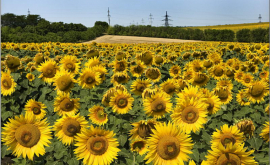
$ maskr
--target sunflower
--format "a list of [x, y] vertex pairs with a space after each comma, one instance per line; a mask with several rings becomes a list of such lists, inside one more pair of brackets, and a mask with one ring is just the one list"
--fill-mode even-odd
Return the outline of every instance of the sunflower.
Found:
[[151, 84], [150, 80], [146, 80], [136, 79], [136, 80], [132, 82], [131, 87], [131, 92], [132, 92], [136, 95], [142, 95], [143, 91], [147, 88], [151, 86]]
[[48, 60], [42, 63], [41, 64], [37, 69], [39, 72], [42, 72], [40, 76], [37, 78], [42, 78], [42, 80], [48, 83], [51, 83], [52, 82], [54, 77], [55, 77], [56, 73], [58, 73], [59, 69], [59, 68], [56, 63], [56, 62], [50, 59], [51, 60]]
[[241, 90], [237, 93], [236, 98], [237, 102], [242, 106], [250, 105], [250, 101], [249, 103], [246, 91], [242, 90]]
[[189, 99], [193, 97], [194, 98], [203, 98], [203, 93], [201, 92], [199, 87], [195, 86], [189, 86], [185, 88], [181, 91], [181, 92], [177, 94], [178, 98], [176, 98], [177, 104], [177, 106], [181, 104], [181, 102]]
[[196, 165], [194, 161], [192, 160], [190, 160], [188, 165]]
[[148, 148], [146, 140], [137, 139], [133, 141], [130, 145], [130, 149], [132, 152], [136, 152], [140, 155], [144, 155], [145, 153], [149, 151]]
[[26, 76], [26, 77], [30, 82], [34, 80], [35, 79], [35, 75], [31, 74], [33, 73], [28, 73]]
[[113, 69], [114, 67], [113, 72], [126, 72], [128, 68], [127, 65], [128, 65], [126, 60], [119, 60], [121, 61], [115, 60], [113, 63]]
[[259, 74], [259, 77], [262, 79], [269, 79], [269, 70], [265, 71], [261, 71]]
[[11, 55], [9, 54], [5, 56], [7, 57], [6, 58], [5, 63], [7, 67], [10, 72], [14, 72], [19, 69], [19, 68], [22, 64], [19, 58]]
[[74, 143], [74, 136], [81, 132], [82, 129], [88, 127], [88, 123], [85, 119], [84, 116], [80, 116], [79, 112], [77, 115], [69, 115], [67, 114], [65, 115], [61, 118], [56, 121], [54, 125], [53, 131], [55, 131], [55, 136], [65, 145], [70, 145]]
[[163, 164], [184, 164], [184, 162], [187, 162], [189, 158], [188, 154], [192, 154], [192, 147], [193, 149], [192, 139], [180, 129], [176, 125], [169, 122], [168, 124], [164, 123], [160, 123], [156, 125], [156, 130], [153, 130], [153, 133], [149, 139], [147, 139], [147, 143], [149, 146], [149, 151], [145, 157], [146, 162], [148, 165], [151, 161], [154, 164], [162, 165]]
[[181, 74], [181, 67], [178, 65], [174, 65], [170, 68], [169, 73], [171, 77], [175, 77]]
[[4, 96], [10, 95], [14, 92], [17, 85], [16, 81], [15, 83], [13, 78], [10, 74], [10, 71], [7, 72], [1, 72], [1, 94]]
[[188, 87], [188, 85], [187, 81], [186, 81], [181, 78], [177, 79], [175, 79], [179, 87], [178, 90], [180, 92], [183, 90], [185, 90], [183, 89]]
[[207, 110], [209, 114], [213, 114], [218, 113], [216, 112], [220, 110], [220, 107], [222, 103], [218, 97], [219, 96], [214, 95], [214, 93], [212, 92], [208, 92], [210, 93], [204, 94], [205, 101], [204, 99], [204, 101], [207, 105], [208, 103]]
[[130, 131], [130, 136], [131, 134], [130, 140], [140, 139], [144, 139], [144, 140], [150, 137], [150, 134], [153, 134], [152, 129], [155, 129], [155, 124], [156, 126], [157, 122], [155, 119], [151, 119], [149, 120], [142, 120], [138, 122], [133, 123], [132, 126], [135, 127], [131, 130]]
[[192, 131], [195, 132], [199, 131], [207, 121], [207, 104], [200, 99], [191, 97], [193, 98], [191, 98], [183, 101], [175, 108], [171, 117], [174, 123], [178, 125], [178, 124], [182, 127], [184, 132], [189, 133]]
[[66, 114], [73, 115], [75, 115], [78, 111], [80, 107], [80, 106], [79, 102], [80, 98], [72, 99], [70, 99], [70, 94], [68, 93], [60, 93], [56, 98], [54, 102], [54, 112], [57, 112], [59, 116], [62, 116]]
[[128, 111], [132, 109], [132, 105], [134, 101], [134, 97], [133, 99], [130, 94], [126, 91], [116, 90], [115, 95], [111, 97], [110, 102], [111, 103], [109, 103], [113, 110], [113, 112], [115, 112], [119, 114], [124, 114], [128, 113]]
[[193, 60], [190, 64], [190, 69], [191, 69], [195, 72], [201, 72], [205, 70], [205, 66], [204, 68], [203, 63], [201, 60], [197, 59]]
[[234, 74], [236, 75], [234, 76], [236, 81], [238, 82], [242, 82], [243, 79], [242, 79], [245, 73], [242, 71], [238, 71]]
[[127, 54], [125, 52], [119, 51], [118, 51], [115, 56], [115, 59], [120, 61], [121, 60], [126, 59], [127, 58]]
[[104, 75], [108, 74], [106, 67], [99, 65], [97, 66], [95, 66], [91, 69], [93, 69], [93, 71], [101, 73], [100, 74], [100, 76], [99, 76], [101, 80], [101, 82], [105, 80], [106, 78], [106, 76]]
[[206, 154], [207, 161], [209, 165], [225, 165], [229, 164], [240, 165], [254, 165], [258, 163], [253, 159], [255, 158], [250, 156], [252, 153], [253, 155], [254, 150], [251, 150], [247, 152], [245, 151], [249, 148], [244, 148], [244, 143], [240, 144], [241, 145], [231, 143], [229, 144], [225, 147], [220, 143], [218, 146], [219, 147], [214, 146], [210, 147], [212, 148], [212, 151], [207, 151], [209, 152], [207, 156]]
[[104, 108], [102, 106], [97, 105], [93, 106], [93, 107], [89, 109], [89, 113], [90, 111], [89, 115], [88, 115], [92, 122], [93, 123], [101, 126], [107, 123], [108, 119], [108, 116], [104, 110]]
[[194, 72], [191, 70], [186, 70], [188, 71], [184, 71], [183, 74], [183, 79], [187, 82], [192, 82], [194, 76]]
[[196, 86], [194, 85], [196, 85], [200, 87], [205, 86], [209, 80], [209, 77], [204, 73], [194, 72], [194, 76], [192, 78], [192, 85]]
[[159, 67], [163, 65], [165, 61], [165, 58], [160, 55], [156, 55], [154, 58], [154, 65]]
[[219, 64], [218, 65], [214, 65], [209, 71], [210, 71], [210, 75], [215, 79], [218, 80], [224, 77], [225, 75], [225, 71], [227, 70], [225, 70], [223, 65]]
[[31, 99], [29, 100], [28, 100], [25, 106], [25, 109], [26, 113], [30, 113], [34, 114], [36, 119], [40, 120], [43, 119], [46, 114], [46, 111], [43, 109], [47, 108], [43, 103], [35, 101], [36, 100]]
[[260, 135], [266, 142], [269, 142], [269, 121], [266, 121], [264, 125], [264, 129], [263, 127], [261, 134], [260, 132]]
[[158, 91], [159, 93], [158, 89], [157, 84], [154, 88], [150, 87], [147, 88], [143, 91], [142, 96], [143, 101], [145, 101], [148, 96], [149, 98], [153, 95], [155, 95]]
[[252, 120], [248, 118], [246, 118], [239, 120], [235, 120], [235, 124], [240, 131], [241, 132], [243, 133], [245, 139], [248, 136], [250, 138], [252, 137], [255, 130], [255, 128], [254, 124]]
[[57, 73], [54, 78], [54, 82], [53, 85], [56, 86], [55, 89], [56, 91], [61, 93], [62, 92], [68, 93], [74, 85], [75, 82], [76, 84], [76, 80], [74, 78], [74, 74], [72, 74], [72, 73], [65, 70], [62, 71]]
[[233, 98], [232, 99], [232, 94], [230, 90], [227, 88], [215, 88], [214, 90], [214, 94], [218, 96], [218, 97], [224, 105], [229, 103]]
[[165, 92], [167, 94], [171, 96], [176, 92], [178, 92], [179, 85], [178, 84], [175, 80], [171, 79], [168, 79], [168, 80], [160, 84], [160, 86], [161, 90]]
[[126, 72], [118, 72], [114, 73], [111, 79], [111, 83], [113, 83], [113, 85], [122, 84], [123, 83], [127, 83], [130, 77], [129, 76]]
[[213, 63], [211, 60], [205, 59], [203, 62], [203, 67], [205, 67], [207, 69], [212, 67]]
[[264, 101], [264, 97], [268, 95], [269, 93], [269, 87], [267, 83], [268, 82], [261, 81], [257, 81], [259, 80], [252, 82], [248, 88], [246, 89], [247, 95], [248, 98], [250, 102], [255, 103], [255, 102], [260, 103], [262, 101]]
[[89, 59], [94, 58], [96, 57], [97, 59], [100, 55], [99, 56], [99, 51], [95, 49], [92, 49], [88, 51], [85, 55], [85, 57]]
[[75, 138], [75, 146], [77, 146], [77, 148], [73, 150], [78, 159], [83, 159], [83, 163], [88, 165], [92, 164], [101, 165], [107, 165], [111, 163], [112, 163], [113, 159], [117, 159], [117, 155], [120, 150], [121, 149], [117, 148], [119, 146], [118, 142], [116, 138], [114, 138], [115, 134], [113, 131], [109, 131], [98, 128], [94, 128], [91, 124], [90, 129], [82, 129], [80, 134], [79, 132]]
[[224, 124], [221, 128], [221, 130], [216, 129], [216, 132], [213, 133], [211, 142], [212, 144], [212, 146], [218, 146], [219, 142], [220, 143], [225, 147], [230, 143], [236, 144], [239, 145], [244, 142], [244, 137], [242, 131], [241, 133], [237, 126], [230, 126], [230, 127], [226, 124]]
[[112, 96], [114, 96], [116, 90], [114, 89], [116, 88], [110, 88], [110, 89], [106, 91], [106, 92], [103, 96], [102, 100], [102, 104], [106, 106], [107, 107], [108, 107]]
[[268, 104], [265, 109], [265, 114], [266, 112], [269, 116], [269, 104]]
[[93, 58], [88, 59], [88, 61], [83, 65], [87, 68], [90, 68], [96, 66], [101, 65], [101, 60], [100, 62], [99, 58], [95, 57]]
[[165, 114], [170, 112], [172, 107], [172, 103], [170, 101], [170, 97], [166, 94], [162, 92], [157, 92], [157, 93], [153, 95], [150, 97], [146, 98], [143, 102], [144, 109], [145, 113], [149, 116], [151, 116], [158, 119], [163, 117]]
[[10, 118], [8, 123], [3, 127], [2, 136], [2, 142], [4, 142], [4, 145], [8, 146], [8, 150], [12, 150], [14, 155], [18, 157], [22, 155], [24, 159], [28, 156], [28, 159], [33, 160], [34, 156], [34, 154], [39, 157], [39, 155], [43, 155], [45, 154], [45, 150], [44, 146], [50, 146], [47, 144], [52, 143], [48, 140], [52, 139], [50, 130], [51, 128], [47, 122], [46, 119], [42, 120], [36, 120], [34, 115], [32, 113], [28, 113], [24, 115], [26, 116], [20, 115], [19, 117], [17, 116], [16, 115], [14, 119]]
[[241, 81], [240, 81], [244, 86], [248, 86], [252, 83], [254, 79], [253, 75], [249, 73], [245, 73], [243, 76]]
[[43, 61], [44, 62], [45, 59], [42, 53], [37, 53], [33, 59], [34, 60], [36, 65], [40, 65]]
[[60, 64], [62, 64], [61, 68], [73, 74], [78, 74], [79, 72], [80, 64], [76, 56], [67, 55], [65, 56], [61, 59]]
[[91, 68], [84, 68], [82, 72], [83, 73], [80, 73], [79, 81], [79, 85], [83, 87], [81, 88], [86, 88], [91, 89], [95, 87], [95, 86], [100, 84], [101, 83], [100, 72], [97, 72]]
[[218, 80], [217, 84], [216, 85], [217, 88], [225, 88], [229, 90], [232, 90], [233, 89], [233, 85], [231, 81], [231, 80], [225, 78], [223, 79]]
[[143, 62], [139, 61], [137, 61], [137, 65], [133, 66], [130, 67], [130, 71], [134, 77], [140, 77], [143, 73], [145, 70], [146, 66]]
[[159, 69], [157, 68], [150, 68], [146, 69], [145, 73], [146, 77], [152, 81], [153, 82], [158, 82], [159, 81], [161, 77], [161, 73]]
[[144, 52], [136, 56], [137, 59], [142, 61], [145, 65], [150, 66], [152, 65], [154, 57], [153, 56], [154, 54], [150, 51], [144, 51]]

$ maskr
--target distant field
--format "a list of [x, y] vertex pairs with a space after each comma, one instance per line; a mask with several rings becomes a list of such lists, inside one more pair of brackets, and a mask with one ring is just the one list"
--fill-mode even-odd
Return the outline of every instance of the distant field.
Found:
[[269, 22], [263, 22], [261, 23], [253, 23], [237, 24], [223, 25], [207, 26], [202, 26], [190, 27], [188, 28], [199, 29], [203, 30], [206, 29], [220, 29], [218, 30], [226, 29], [230, 29], [234, 31], [235, 32], [237, 32], [239, 30], [247, 28], [245, 29], [265, 28], [269, 28]]

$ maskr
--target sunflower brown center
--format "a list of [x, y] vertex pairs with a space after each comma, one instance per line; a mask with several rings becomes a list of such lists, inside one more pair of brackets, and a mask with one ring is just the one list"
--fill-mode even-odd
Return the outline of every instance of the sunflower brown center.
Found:
[[192, 77], [192, 73], [187, 73], [185, 77], [186, 80], [190, 80]]
[[216, 68], [214, 71], [215, 76], [219, 76], [218, 77], [222, 76], [224, 71], [223, 70], [222, 68]]
[[79, 122], [74, 119], [70, 119], [66, 120], [63, 124], [62, 129], [65, 135], [70, 136], [68, 137], [72, 137], [74, 136], [78, 133], [80, 132], [81, 127]]
[[153, 133], [151, 129], [155, 129], [155, 127], [153, 123], [149, 123], [145, 124], [141, 124], [138, 129], [137, 132], [138, 135], [142, 138], [146, 138], [150, 137], [152, 133]]
[[138, 152], [145, 147], [145, 143], [142, 141], [138, 141], [133, 144], [133, 149]]
[[149, 77], [149, 78], [154, 80], [158, 78], [160, 75], [160, 74], [157, 70], [151, 69], [147, 71], [149, 72], [146, 73], [147, 77]]
[[234, 72], [230, 70], [227, 70], [226, 73], [227, 76], [230, 77], [234, 76]]
[[97, 155], [101, 155], [105, 153], [107, 151], [108, 147], [108, 141], [105, 137], [101, 136], [93, 136], [89, 138], [87, 142], [87, 148], [90, 152], [92, 154]]
[[7, 89], [11, 88], [12, 84], [11, 81], [10, 81], [6, 79], [2, 80], [2, 82], [3, 86]]
[[134, 72], [137, 73], [141, 73], [143, 70], [143, 68], [139, 65], [135, 67], [134, 68]]
[[166, 104], [163, 99], [159, 98], [155, 99], [151, 104], [151, 110], [154, 112], [161, 112], [166, 110]]
[[56, 70], [54, 66], [53, 65], [49, 65], [45, 67], [44, 66], [43, 72], [43, 76], [47, 78], [51, 78], [55, 76], [56, 72]]
[[228, 90], [224, 89], [220, 89], [217, 93], [217, 94], [221, 101], [226, 100], [228, 98], [229, 94]]
[[192, 106], [189, 106], [185, 108], [182, 112], [182, 120], [187, 123], [189, 124], [194, 123], [198, 120], [199, 116], [199, 112], [198, 109]]
[[212, 112], [214, 107], [214, 101], [212, 99], [208, 99], [206, 102], [208, 105], [207, 110], [210, 112]]
[[74, 64], [70, 63], [67, 63], [66, 66], [67, 69], [71, 71], [74, 71], [75, 69], [75, 68]]
[[163, 159], [168, 160], [173, 159], [178, 156], [178, 155], [180, 151], [180, 145], [179, 141], [176, 137], [170, 136], [165, 136], [159, 140], [157, 148], [157, 152], [159, 156]]
[[62, 110], [66, 112], [70, 112], [69, 111], [73, 110], [74, 106], [74, 101], [69, 99], [70, 98], [66, 98], [62, 100], [60, 104], [61, 111]]
[[207, 77], [203, 74], [198, 74], [200, 75], [196, 75], [194, 78], [194, 82], [196, 82], [196, 83], [200, 84], [204, 82], [205, 82], [206, 78]]
[[98, 109], [96, 113], [96, 117], [101, 120], [105, 120], [106, 119], [106, 115], [102, 109]]
[[245, 78], [244, 82], [245, 80], [245, 83], [248, 83], [252, 80], [249, 78]]
[[96, 81], [95, 80], [93, 77], [90, 76], [85, 78], [85, 83], [87, 84], [91, 84]]
[[119, 75], [121, 76], [115, 76], [114, 79], [116, 81], [119, 83], [124, 82], [126, 79], [127, 78], [123, 75]]
[[35, 115], [37, 115], [41, 113], [41, 108], [38, 104], [34, 104], [36, 105], [33, 105], [32, 109], [31, 109]]
[[241, 165], [241, 160], [237, 155], [230, 153], [226, 153], [224, 154], [223, 154], [219, 157], [217, 161], [217, 165]]
[[229, 134], [223, 134], [221, 138], [221, 142], [223, 145], [224, 146], [225, 146], [230, 143], [232, 142], [234, 144], [236, 141], [233, 135]]
[[252, 96], [257, 97], [261, 96], [263, 94], [264, 88], [263, 86], [259, 84], [254, 84], [256, 85], [252, 86], [250, 93]]
[[176, 89], [174, 85], [175, 84], [166, 84], [164, 87], [164, 91], [168, 94], [172, 94], [175, 90]]
[[128, 99], [123, 97], [119, 97], [121, 98], [116, 99], [116, 103], [119, 108], [125, 108], [128, 104]]
[[57, 81], [57, 85], [59, 89], [59, 90], [63, 91], [67, 90], [71, 87], [73, 83], [71, 78], [67, 75], [62, 75], [64, 76], [59, 77]]
[[116, 71], [124, 71], [126, 67], [125, 66], [123, 62], [118, 62], [115, 67]]
[[37, 144], [39, 142], [41, 134], [40, 131], [35, 125], [31, 124], [25, 124], [16, 129], [15, 134], [15, 138], [18, 142], [21, 145], [25, 147], [30, 148]]
[[146, 85], [142, 83], [138, 83], [140, 84], [137, 84], [136, 89], [137, 91], [142, 92], [143, 92], [146, 87]]
[[173, 70], [173, 74], [175, 74], [175, 75], [179, 73], [179, 69], [175, 68]]
[[202, 67], [198, 64], [197, 63], [194, 67], [194, 71], [197, 72], [203, 69], [202, 68]]

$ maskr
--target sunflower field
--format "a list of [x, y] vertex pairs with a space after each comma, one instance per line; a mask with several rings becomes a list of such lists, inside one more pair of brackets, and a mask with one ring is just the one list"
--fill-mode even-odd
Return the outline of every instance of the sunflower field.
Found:
[[257, 43], [212, 42], [153, 44], [109, 44], [105, 43], [77, 44], [53, 42], [44, 43], [1, 43], [1, 154], [2, 162], [19, 165], [28, 164], [67, 165], [101, 165], [114, 164], [125, 165], [162, 164], [199, 165], [203, 164], [212, 165], [252, 165], [256, 164], [265, 165], [269, 163], [269, 44]]

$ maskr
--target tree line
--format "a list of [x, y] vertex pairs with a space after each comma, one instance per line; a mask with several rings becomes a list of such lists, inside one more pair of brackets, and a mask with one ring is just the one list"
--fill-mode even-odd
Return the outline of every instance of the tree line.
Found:
[[109, 25], [105, 22], [97, 21], [93, 27], [89, 28], [81, 24], [68, 23], [60, 22], [50, 22], [45, 19], [40, 17], [40, 15], [17, 15], [10, 13], [5, 14], [1, 15], [1, 38], [2, 42], [46, 42], [50, 41], [55, 42], [75, 42], [86, 41], [91, 40], [97, 37], [102, 35], [103, 33], [107, 31]]

